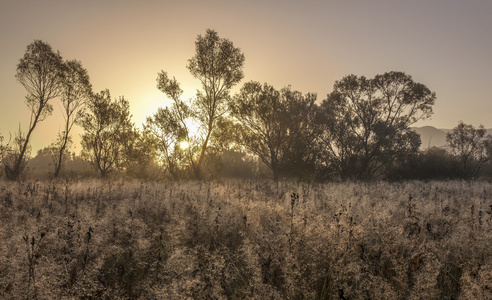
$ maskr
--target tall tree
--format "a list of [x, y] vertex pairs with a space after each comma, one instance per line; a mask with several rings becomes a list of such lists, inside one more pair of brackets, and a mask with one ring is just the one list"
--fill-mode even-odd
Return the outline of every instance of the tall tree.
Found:
[[294, 176], [301, 179], [307, 179], [314, 180], [320, 152], [319, 145], [316, 141], [321, 133], [321, 128], [316, 120], [319, 118], [319, 108], [316, 104], [317, 95], [313, 93], [302, 94], [301, 92], [293, 90], [289, 87], [281, 89], [281, 96], [287, 107], [288, 116], [287, 117], [289, 121], [285, 124], [289, 135], [289, 141], [288, 150], [284, 151], [283, 161], [281, 165], [282, 172], [287, 175]]
[[92, 92], [92, 89], [87, 71], [83, 68], [81, 62], [74, 60], [65, 62], [63, 85], [61, 96], [61, 100], [63, 105], [63, 111], [65, 122], [63, 131], [59, 133], [58, 138], [52, 147], [53, 153], [52, 153], [54, 165], [55, 166], [54, 177], [58, 177], [63, 164], [66, 151], [71, 142], [70, 132], [74, 124], [81, 118], [84, 107]]
[[242, 80], [244, 76], [243, 71], [243, 66], [245, 58], [240, 49], [235, 47], [232, 42], [227, 39], [220, 38], [215, 30], [207, 29], [205, 36], [199, 35], [195, 43], [196, 53], [189, 61], [188, 68], [193, 76], [200, 80], [203, 91], [197, 91], [196, 99], [193, 104], [197, 116], [205, 132], [199, 155], [197, 161], [196, 166], [199, 170], [205, 156], [209, 142], [220, 119], [227, 110], [227, 103], [230, 97], [229, 94], [231, 88]]
[[8, 160], [4, 160], [5, 173], [8, 179], [12, 180], [16, 180], [21, 174], [25, 165], [26, 155], [29, 155], [29, 142], [32, 134], [37, 124], [42, 121], [51, 114], [53, 109], [49, 101], [54, 98], [60, 95], [62, 90], [63, 78], [63, 61], [59, 52], [55, 52], [49, 44], [40, 40], [36, 40], [28, 46], [17, 67], [16, 79], [23, 85], [27, 92], [26, 103], [31, 112], [29, 128], [25, 135], [20, 132], [16, 138], [16, 149], [17, 153]]
[[471, 125], [460, 122], [454, 129], [446, 134], [447, 147], [457, 160], [457, 170], [459, 170], [461, 176], [465, 178], [472, 178], [478, 176], [481, 170], [486, 163], [492, 159], [492, 136], [486, 134], [486, 129], [481, 125], [477, 128]]
[[154, 142], [155, 147], [159, 154], [163, 158], [165, 168], [174, 179], [180, 178], [189, 166], [196, 175], [199, 174], [195, 163], [194, 154], [197, 151], [198, 143], [196, 136], [190, 136], [189, 124], [193, 117], [193, 113], [190, 107], [180, 98], [183, 92], [174, 76], [171, 80], [166, 72], [162, 71], [158, 74], [157, 83], [158, 89], [165, 93], [173, 102], [171, 106], [164, 108], [158, 108], [158, 111], [151, 117], [147, 118], [147, 122], [144, 126], [144, 131], [149, 138]]
[[134, 132], [133, 125], [129, 111], [129, 102], [122, 97], [112, 102], [109, 90], [105, 90], [92, 96], [88, 104], [88, 112], [84, 113], [79, 122], [85, 131], [81, 142], [84, 154], [89, 157], [90, 161], [100, 174], [101, 178], [106, 177], [109, 173], [119, 169], [124, 165], [125, 159], [125, 147], [130, 139], [134, 138]]
[[292, 91], [289, 87], [278, 91], [268, 84], [262, 85], [258, 82], [249, 82], [244, 84], [240, 91], [230, 103], [231, 115], [237, 119], [241, 128], [240, 133], [237, 137], [237, 142], [244, 146], [259, 157], [272, 171], [274, 181], [278, 181], [282, 168], [286, 171], [286, 166], [291, 164], [306, 157], [308, 148], [316, 137], [316, 133], [314, 121], [316, 112], [316, 95], [312, 94], [303, 95], [297, 91]]
[[321, 105], [323, 116], [320, 124], [325, 128], [320, 140], [326, 151], [327, 161], [343, 179], [369, 179], [375, 176], [384, 166], [388, 166], [398, 155], [417, 151], [420, 144], [420, 137], [409, 127], [419, 120], [427, 118], [432, 114], [432, 106], [435, 102], [435, 93], [431, 92], [425, 85], [414, 82], [411, 77], [402, 72], [388, 72], [370, 79], [350, 75], [335, 83], [334, 90]]

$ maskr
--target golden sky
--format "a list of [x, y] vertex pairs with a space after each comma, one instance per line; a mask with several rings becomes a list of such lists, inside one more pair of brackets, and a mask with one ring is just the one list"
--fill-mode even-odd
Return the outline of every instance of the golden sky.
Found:
[[[267, 82], [279, 89], [288, 85], [304, 93], [315, 92], [321, 102], [332, 89], [334, 82], [349, 74], [364, 75], [369, 77], [389, 71], [403, 71], [436, 92], [437, 98], [432, 119], [416, 125], [432, 125], [439, 128], [453, 128], [461, 120], [467, 123], [492, 127], [492, 100], [489, 88], [492, 83], [492, 0], [432, 0], [396, 1], [392, 0], [354, 1], [350, 0], [288, 1], [283, 0], [245, 1], [236, 0], [152, 1], [105, 0], [100, 1], [45, 0], [41, 1], [1, 0], [0, 5], [0, 133], [7, 138], [20, 127], [26, 131], [29, 121], [29, 112], [24, 102], [25, 90], [15, 79], [16, 67], [28, 44], [37, 38], [49, 43], [53, 48], [60, 51], [64, 59], [79, 59], [89, 74], [95, 92], [108, 88], [113, 98], [123, 96], [130, 101], [134, 123], [139, 126], [159, 107], [170, 103], [156, 87], [157, 72], [164, 70], [181, 82], [186, 98], [193, 96], [199, 84], [189, 73], [186, 67], [188, 59], [194, 55], [194, 42], [198, 34], [204, 34], [207, 28], [215, 29], [220, 36], [230, 39], [245, 55], [244, 79], [237, 88], [249, 80]], [[32, 140], [33, 152], [53, 142], [63, 123], [59, 101], [54, 100], [54, 115], [37, 126]], [[82, 131], [78, 128], [74, 133], [75, 142]], [[78, 152], [81, 146], [76, 141], [74, 150]]]

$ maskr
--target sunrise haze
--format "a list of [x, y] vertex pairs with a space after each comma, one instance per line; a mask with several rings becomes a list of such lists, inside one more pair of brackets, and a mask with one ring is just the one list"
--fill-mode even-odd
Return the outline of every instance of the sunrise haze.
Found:
[[[134, 123], [139, 126], [161, 106], [171, 103], [156, 87], [157, 74], [162, 69], [181, 82], [185, 98], [193, 97], [200, 86], [186, 68], [188, 61], [194, 54], [196, 35], [205, 34], [207, 28], [214, 29], [219, 35], [232, 41], [245, 55], [244, 78], [235, 91], [245, 82], [252, 80], [269, 83], [279, 89], [288, 85], [304, 93], [316, 92], [320, 103], [332, 90], [334, 82], [349, 74], [363, 75], [369, 77], [389, 71], [403, 71], [436, 93], [437, 99], [432, 119], [418, 123], [417, 126], [431, 125], [440, 128], [453, 128], [460, 121], [492, 128], [490, 113], [492, 105], [489, 89], [492, 80], [490, 50], [492, 46], [492, 2], [484, 0], [459, 1], [449, 0], [427, 1], [162, 1], [7, 1], [0, 2], [0, 133], [7, 138], [20, 127], [26, 131], [29, 121], [29, 111], [24, 102], [26, 90], [15, 78], [16, 68], [28, 45], [38, 38], [48, 43], [66, 59], [77, 59], [87, 69], [95, 92], [108, 88], [113, 98], [123, 96], [129, 100]], [[33, 151], [47, 146], [55, 140], [57, 132], [63, 128], [63, 119], [58, 98], [52, 102], [55, 110], [53, 115], [38, 125], [32, 137]], [[74, 132], [75, 141], [82, 130], [78, 127]], [[78, 141], [73, 150], [81, 151]]]

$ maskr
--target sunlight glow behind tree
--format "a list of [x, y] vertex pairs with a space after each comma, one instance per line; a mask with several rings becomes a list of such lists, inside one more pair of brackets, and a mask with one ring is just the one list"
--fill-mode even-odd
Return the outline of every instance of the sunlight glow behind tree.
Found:
[[23, 134], [20, 129], [14, 141], [14, 150], [3, 162], [6, 174], [9, 179], [14, 180], [18, 179], [24, 169], [26, 157], [29, 155], [30, 143], [29, 145], [30, 138], [37, 124], [51, 115], [53, 108], [49, 101], [54, 98], [58, 97], [62, 91], [63, 75], [63, 61], [59, 51], [55, 52], [49, 44], [40, 40], [36, 40], [28, 46], [17, 67], [16, 79], [23, 85], [27, 92], [26, 103], [31, 111], [28, 133]]
[[197, 163], [197, 171], [196, 176], [201, 177], [200, 173], [200, 168], [204, 158], [211, 138], [218, 124], [227, 110], [227, 102], [230, 98], [229, 93], [231, 88], [242, 80], [244, 76], [243, 67], [245, 57], [239, 48], [235, 47], [232, 42], [227, 39], [219, 37], [216, 31], [207, 28], [205, 36], [199, 35], [195, 43], [196, 49], [196, 55], [189, 60], [188, 68], [193, 76], [201, 81], [203, 91], [198, 91], [194, 103], [196, 115], [203, 127], [206, 133], [201, 148], [199, 157]]
[[180, 144], [179, 143], [181, 149], [185, 150], [189, 148], [190, 147], [190, 143], [187, 141], [181, 141]]

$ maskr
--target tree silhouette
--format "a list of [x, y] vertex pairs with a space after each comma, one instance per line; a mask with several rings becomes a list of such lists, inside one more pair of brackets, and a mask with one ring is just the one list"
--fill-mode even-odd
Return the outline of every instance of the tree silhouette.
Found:
[[460, 122], [454, 129], [446, 134], [447, 147], [451, 153], [457, 160], [457, 169], [464, 178], [472, 178], [478, 175], [485, 164], [491, 159], [492, 149], [492, 136], [486, 134], [485, 128], [481, 125], [477, 128], [471, 125]]
[[63, 85], [63, 89], [61, 95], [61, 99], [63, 106], [64, 119], [65, 119], [64, 129], [58, 136], [57, 140], [52, 146], [53, 153], [52, 153], [54, 165], [55, 166], [54, 177], [58, 177], [64, 160], [64, 155], [71, 141], [70, 132], [74, 124], [81, 118], [84, 107], [92, 92], [92, 89], [86, 69], [84, 69], [79, 61], [73, 60], [65, 62]]
[[230, 89], [235, 85], [240, 82], [244, 75], [242, 70], [245, 58], [239, 48], [234, 47], [233, 43], [227, 39], [220, 38], [215, 30], [207, 29], [205, 36], [199, 35], [195, 43], [196, 53], [189, 61], [188, 68], [193, 76], [200, 80], [203, 91], [197, 91], [196, 99], [193, 104], [194, 111], [204, 130], [205, 134], [196, 165], [196, 170], [199, 170], [205, 156], [211, 138], [219, 120], [226, 112]]
[[409, 126], [421, 119], [428, 118], [432, 113], [432, 106], [435, 101], [435, 94], [422, 84], [414, 82], [410, 76], [400, 72], [391, 72], [376, 76], [372, 79], [350, 75], [335, 83], [334, 90], [321, 105], [323, 114], [321, 124], [324, 128], [324, 132], [320, 139], [326, 151], [326, 160], [343, 179], [371, 179], [385, 166], [391, 163], [396, 156], [417, 151], [420, 144], [420, 138], [416, 133], [410, 130]]
[[[201, 168], [205, 157], [214, 139], [220, 140], [218, 127], [227, 124], [224, 118], [227, 108], [227, 104], [230, 99], [230, 89], [244, 77], [242, 70], [245, 58], [239, 48], [234, 47], [233, 43], [227, 39], [220, 38], [215, 30], [207, 29], [205, 36], [198, 35], [195, 45], [196, 54], [188, 62], [187, 66], [193, 76], [200, 81], [203, 90], [198, 90], [195, 99], [188, 103], [180, 99], [182, 91], [174, 76], [171, 80], [163, 70], [158, 76], [158, 88], [174, 101], [171, 107], [160, 109], [153, 117], [148, 119], [147, 128], [151, 134], [160, 145], [156, 145], [164, 155], [168, 171], [177, 176], [178, 169], [182, 167], [184, 161], [192, 170], [196, 179], [203, 176]], [[199, 134], [191, 136], [186, 120], [192, 120], [200, 125]], [[191, 147], [181, 150], [178, 144], [181, 141], [186, 141], [190, 143]]]
[[[21, 158], [21, 150], [25, 146], [26, 142], [26, 138], [19, 125], [19, 128], [12, 141], [12, 136], [7, 144], [0, 146], [0, 154], [2, 155], [1, 159], [3, 164], [5, 167], [5, 174], [9, 180], [13, 180], [18, 179], [27, 165], [27, 157], [31, 150], [31, 148], [28, 143], [24, 152], [24, 156], [25, 157]], [[15, 166], [19, 162], [21, 163], [18, 167], [18, 172], [17, 177], [13, 178], [11, 174], [8, 173], [8, 166]]]
[[63, 61], [59, 52], [54, 52], [50, 45], [40, 40], [36, 40], [27, 46], [27, 50], [17, 66], [16, 78], [24, 87], [28, 93], [26, 97], [26, 103], [31, 111], [28, 133], [24, 135], [21, 131], [16, 135], [13, 149], [16, 153], [10, 153], [9, 158], [3, 161], [7, 178], [11, 180], [16, 180], [21, 174], [26, 163], [26, 157], [29, 151], [29, 140], [37, 124], [42, 121], [51, 114], [53, 109], [49, 101], [54, 98], [60, 95], [62, 90], [63, 76]]
[[[158, 110], [152, 117], [148, 117], [144, 129], [145, 134], [153, 141], [156, 149], [164, 160], [166, 169], [174, 179], [180, 178], [186, 166], [189, 166], [195, 174], [199, 174], [193, 156], [197, 149], [198, 142], [195, 137], [191, 137], [187, 124], [193, 117], [190, 107], [180, 98], [183, 92], [175, 78], [169, 79], [167, 72], [162, 71], [158, 74], [157, 83], [157, 87], [170, 98], [173, 102], [170, 107], [162, 108], [158, 108]], [[188, 142], [190, 146], [185, 149], [179, 145], [182, 142]]]
[[101, 178], [105, 177], [110, 173], [122, 167], [125, 161], [125, 147], [131, 139], [135, 138], [131, 116], [129, 112], [129, 102], [122, 97], [112, 102], [109, 90], [104, 90], [97, 94], [93, 95], [88, 103], [88, 112], [84, 113], [80, 121], [81, 126], [84, 128], [85, 132], [82, 137], [81, 143], [83, 148], [83, 153], [88, 156], [90, 161], [100, 174]]
[[125, 139], [124, 152], [124, 167], [127, 174], [136, 178], [151, 178], [155, 179], [155, 177], [159, 171], [159, 167], [155, 164], [156, 152], [156, 148], [154, 143], [145, 133], [145, 131], [140, 132], [134, 128], [128, 135], [128, 138]]
[[261, 159], [271, 170], [275, 181], [279, 179], [281, 169], [291, 163], [295, 163], [295, 159], [303, 159], [306, 149], [317, 137], [312, 127], [316, 110], [315, 101], [317, 96], [311, 93], [304, 96], [299, 92], [286, 87], [279, 92], [267, 84], [262, 85], [258, 82], [247, 82], [241, 89], [230, 104], [231, 113], [239, 122], [241, 129], [240, 134], [236, 137], [236, 141], [247, 148]]
[[281, 169], [284, 174], [297, 177], [300, 179], [314, 179], [319, 158], [319, 145], [316, 141], [321, 133], [321, 128], [317, 121], [319, 114], [319, 108], [316, 104], [317, 95], [312, 93], [303, 94], [298, 91], [292, 90], [288, 87], [281, 90], [281, 97], [286, 104], [288, 113], [287, 117], [288, 121], [285, 125], [290, 138], [288, 147], [284, 154]]

